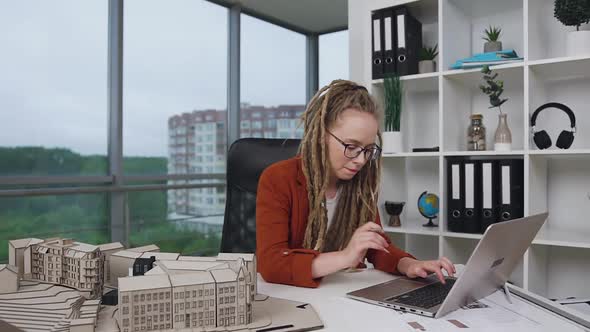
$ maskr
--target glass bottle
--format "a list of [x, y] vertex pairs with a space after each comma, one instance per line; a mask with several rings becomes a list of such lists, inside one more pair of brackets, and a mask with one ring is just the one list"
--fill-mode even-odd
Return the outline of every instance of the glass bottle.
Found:
[[494, 144], [494, 151], [511, 151], [511, 145], [512, 141], [511, 132], [508, 126], [507, 121], [507, 115], [508, 114], [504, 113], [499, 114], [498, 126], [495, 133]]
[[483, 115], [479, 114], [472, 114], [470, 117], [471, 123], [467, 131], [467, 151], [486, 151], [486, 129], [483, 123]]

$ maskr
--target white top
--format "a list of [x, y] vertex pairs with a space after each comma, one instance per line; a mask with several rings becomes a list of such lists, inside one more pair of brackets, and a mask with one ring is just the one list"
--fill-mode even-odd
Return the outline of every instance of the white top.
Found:
[[327, 230], [330, 227], [332, 220], [339, 196], [340, 196], [340, 189], [339, 187], [334, 198], [330, 199], [326, 196], [326, 205], [328, 222], [327, 225]]

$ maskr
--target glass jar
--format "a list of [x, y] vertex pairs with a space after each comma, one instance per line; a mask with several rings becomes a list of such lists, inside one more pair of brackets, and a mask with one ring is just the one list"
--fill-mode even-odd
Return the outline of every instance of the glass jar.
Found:
[[470, 117], [471, 123], [467, 131], [467, 151], [486, 151], [486, 129], [483, 123], [483, 114], [472, 114]]

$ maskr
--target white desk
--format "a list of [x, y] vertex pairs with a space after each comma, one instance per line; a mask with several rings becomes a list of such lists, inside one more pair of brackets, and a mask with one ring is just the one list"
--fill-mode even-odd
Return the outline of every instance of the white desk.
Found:
[[[313, 289], [267, 283], [258, 275], [258, 293], [303, 302], [310, 303], [318, 313], [326, 328], [322, 331], [409, 331], [413, 332], [424, 331], [500, 331], [585, 331], [582, 328], [546, 310], [514, 296], [510, 305], [502, 292], [497, 292], [482, 300], [483, 303], [490, 304], [490, 308], [457, 311], [437, 320], [412, 314], [402, 313], [389, 309], [349, 299], [344, 296], [348, 292], [392, 279], [395, 276], [373, 269], [369, 269], [359, 272], [341, 272], [325, 277], [319, 288]], [[460, 329], [447, 320], [456, 319], [468, 325], [469, 329]], [[418, 322], [424, 329], [412, 327], [409, 322]]]

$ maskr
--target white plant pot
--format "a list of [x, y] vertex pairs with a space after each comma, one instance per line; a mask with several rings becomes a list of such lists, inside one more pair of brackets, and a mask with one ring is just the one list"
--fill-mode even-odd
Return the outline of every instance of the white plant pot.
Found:
[[432, 60], [423, 60], [419, 62], [419, 73], [428, 73], [435, 72], [436, 70], [436, 62]]
[[386, 154], [390, 154], [399, 153], [403, 152], [403, 136], [401, 132], [397, 131], [391, 132], [382, 132], [383, 143], [382, 152]]
[[568, 56], [586, 55], [590, 55], [590, 31], [571, 31], [567, 33], [566, 42], [566, 51]]

